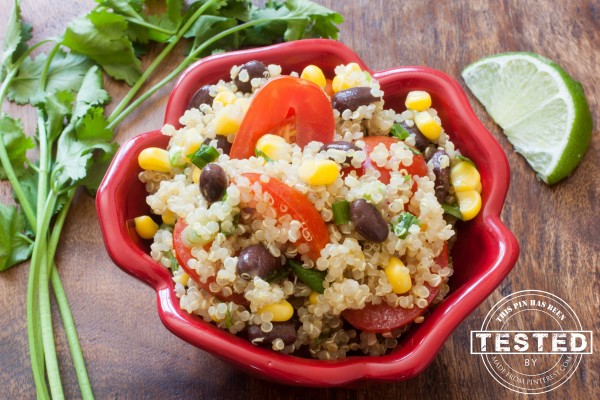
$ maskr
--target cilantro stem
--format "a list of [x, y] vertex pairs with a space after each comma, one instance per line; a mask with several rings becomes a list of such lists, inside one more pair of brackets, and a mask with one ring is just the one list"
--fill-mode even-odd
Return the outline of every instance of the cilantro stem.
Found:
[[46, 200], [42, 222], [44, 234], [43, 236], [38, 236], [37, 244], [40, 249], [41, 255], [39, 261], [39, 300], [40, 318], [44, 353], [47, 369], [47, 374], [50, 391], [53, 399], [63, 399], [64, 395], [59, 370], [56, 349], [53, 332], [49, 286], [49, 270], [48, 265], [52, 261], [48, 258], [47, 247], [47, 232], [56, 202], [56, 197], [51, 195]]
[[43, 343], [39, 327], [40, 323], [40, 318], [37, 295], [38, 289], [37, 265], [40, 251], [39, 246], [34, 246], [30, 264], [30, 268], [28, 280], [26, 304], [27, 302], [27, 329], [29, 345], [30, 359], [34, 381], [38, 397], [38, 400], [50, 399], [45, 380], [45, 370], [43, 360], [44, 356]]
[[[86, 368], [74, 321], [65, 292], [53, 259], [57, 248], [61, 233], [75, 193], [75, 189], [71, 188], [66, 195], [66, 201], [58, 215], [54, 224], [48, 246], [48, 257], [50, 268], [50, 277], [54, 293], [63, 322], [65, 333], [71, 354], [80, 389], [84, 400], [92, 399], [94, 398]], [[57, 194], [53, 193], [54, 197]]]
[[[197, 47], [173, 70], [154, 86], [145, 92], [127, 107], [120, 107], [124, 104], [123, 100], [119, 105], [112, 113], [109, 119], [110, 122], [107, 128], [113, 128], [125, 118], [142, 103], [178, 75], [193, 62], [197, 59], [198, 54], [207, 47], [213, 43], [227, 36], [248, 28], [274, 20], [271, 18], [262, 18], [239, 25], [228, 29], [214, 36]], [[124, 100], [129, 97], [128, 101], [134, 96], [127, 96]], [[188, 29], [187, 25], [182, 28]]]
[[173, 31], [166, 29], [165, 29], [159, 26], [151, 24], [143, 20], [138, 19], [130, 17], [126, 17], [125, 19], [129, 22], [137, 25], [142, 26], [155, 31], [161, 33], [171, 36], [177, 33], [175, 32], [177, 31]]
[[56, 42], [54, 46], [50, 52], [47, 57], [46, 62], [40, 76], [40, 88], [44, 91], [45, 91], [48, 75], [51, 64], [56, 54], [59, 50], [61, 46], [61, 42]]
[[69, 306], [68, 300], [55, 265], [52, 265], [51, 281], [55, 297], [63, 322], [66, 337], [68, 342], [83, 400], [93, 399], [94, 398], [85, 363], [72, 313]]
[[180, 28], [175, 36], [144, 72], [127, 94], [116, 107], [108, 118], [109, 123], [108, 128], [113, 129], [128, 113], [121, 117], [122, 112], [144, 84], [149, 77], [164, 59], [179, 42], [183, 36], [203, 13], [217, 1], [215, 0], [209, 0], [200, 7], [184, 25]]

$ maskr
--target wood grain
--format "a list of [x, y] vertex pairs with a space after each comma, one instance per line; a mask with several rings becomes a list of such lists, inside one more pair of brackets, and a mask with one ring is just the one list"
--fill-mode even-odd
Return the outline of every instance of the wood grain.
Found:
[[[600, 139], [596, 127], [590, 149], [573, 176], [552, 188], [540, 183], [473, 97], [469, 97], [477, 115], [503, 146], [511, 166], [511, 184], [502, 218], [520, 241], [521, 255], [517, 265], [500, 287], [456, 329], [426, 372], [413, 380], [352, 390], [294, 388], [269, 383], [244, 374], [171, 335], [159, 321], [153, 291], [114, 266], [104, 248], [92, 199], [81, 193], [75, 199], [57, 255], [57, 263], [75, 317], [95, 394], [100, 399], [179, 399], [188, 398], [211, 399], [401, 399], [424, 398], [447, 399], [498, 399], [522, 397], [495, 383], [477, 356], [469, 355], [469, 331], [478, 329], [493, 304], [506, 294], [525, 289], [540, 289], [556, 294], [572, 305], [585, 329], [600, 332], [599, 308], [600, 304], [600, 189]], [[426, 1], [320, 0], [322, 4], [340, 11], [345, 17], [340, 40], [355, 50], [374, 70], [403, 65], [427, 65], [459, 78], [462, 68], [481, 57], [504, 51], [534, 51], [553, 59], [583, 83], [597, 127], [599, 121], [600, 83], [598, 76], [600, 61], [600, 4], [596, 1]], [[25, 316], [26, 264], [0, 275], [0, 399], [34, 399], [35, 395], [29, 364]], [[92, 8], [93, 1], [23, 0], [23, 19], [35, 26], [35, 39], [61, 33], [67, 20]], [[564, 386], [540, 398], [599, 399], [600, 363], [597, 344], [593, 355], [584, 357], [578, 371]], [[136, 134], [160, 126], [169, 88], [165, 88], [121, 125], [116, 140], [121, 143]], [[56, 323], [57, 344], [67, 398], [80, 398], [61, 325]], [[28, 111], [12, 106], [3, 108], [23, 117], [29, 133], [34, 129], [35, 117]], [[124, 86], [108, 80], [108, 88], [116, 100], [126, 92]], [[6, 21], [11, 1], [0, 0], [0, 20]], [[2, 183], [0, 193], [2, 201], [10, 201], [9, 187]], [[176, 60], [171, 56], [167, 69], [174, 67]]]

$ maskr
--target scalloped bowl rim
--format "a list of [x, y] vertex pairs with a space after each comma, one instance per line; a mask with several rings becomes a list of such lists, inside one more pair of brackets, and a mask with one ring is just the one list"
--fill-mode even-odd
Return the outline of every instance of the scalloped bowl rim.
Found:
[[[166, 145], [168, 139], [157, 130], [133, 137], [121, 146], [99, 188], [96, 205], [107, 251], [117, 266], [153, 287], [156, 291], [159, 315], [165, 326], [176, 335], [194, 345], [263, 378], [287, 384], [324, 387], [349, 385], [365, 381], [394, 381], [408, 379], [422, 372], [431, 362], [445, 341], [462, 320], [491, 294], [513, 267], [519, 254], [519, 246], [513, 235], [500, 221], [500, 213], [509, 185], [509, 171], [508, 162], [500, 146], [475, 115], [465, 94], [458, 82], [442, 72], [425, 67], [402, 67], [372, 72], [354, 52], [340, 42], [323, 39], [308, 39], [255, 49], [231, 52], [205, 58], [188, 67], [179, 78], [171, 93], [165, 114], [165, 122], [180, 127], [179, 120], [194, 88], [198, 89], [198, 79], [226, 67], [253, 59], [271, 59], [280, 57], [286, 61], [293, 55], [320, 54], [345, 63], [356, 62], [380, 81], [382, 88], [410, 74], [417, 79], [434, 80], [444, 88], [444, 96], [449, 96], [474, 134], [468, 137], [477, 144], [471, 145], [484, 153], [480, 157], [492, 160], [486, 175], [482, 174], [482, 180], [486, 179], [483, 194], [484, 202], [482, 210], [473, 223], [470, 235], [481, 234], [487, 238], [485, 251], [494, 254], [486, 269], [477, 276], [450, 293], [432, 312], [418, 328], [410, 330], [409, 339], [390, 354], [376, 357], [366, 356], [351, 356], [342, 360], [324, 361], [290, 356], [255, 346], [245, 340], [189, 315], [179, 307], [169, 272], [141, 249], [130, 235], [124, 222], [127, 211], [121, 202], [127, 196], [122, 193], [128, 189], [126, 172], [122, 165], [132, 166], [139, 152], [150, 145]], [[495, 242], [497, 247], [488, 247]]]

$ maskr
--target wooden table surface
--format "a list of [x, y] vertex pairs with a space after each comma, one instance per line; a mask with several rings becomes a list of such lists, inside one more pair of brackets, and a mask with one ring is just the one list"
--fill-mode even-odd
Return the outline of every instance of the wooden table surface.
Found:
[[[476, 100], [469, 94], [473, 109], [502, 146], [511, 166], [511, 184], [502, 216], [521, 244], [521, 255], [514, 269], [497, 290], [455, 330], [429, 368], [422, 375], [409, 381], [368, 387], [356, 390], [295, 388], [274, 384], [249, 376], [172, 335], [159, 321], [153, 290], [118, 269], [109, 259], [102, 241], [93, 199], [82, 193], [76, 196], [56, 258], [76, 322], [93, 388], [98, 399], [191, 399], [398, 399], [407, 398], [464, 399], [497, 399], [525, 397], [507, 390], [492, 379], [479, 357], [469, 353], [469, 331], [478, 329], [492, 305], [506, 294], [530, 288], [552, 292], [571, 304], [585, 329], [600, 332], [599, 306], [600, 302], [600, 190], [600, 137], [596, 127], [590, 149], [573, 176], [552, 188], [538, 182], [523, 158], [516, 153]], [[427, 65], [459, 78], [462, 68], [481, 57], [504, 51], [534, 51], [555, 60], [584, 85], [596, 126], [599, 122], [600, 90], [600, 2], [596, 1], [426, 1], [320, 0], [344, 15], [347, 21], [341, 26], [340, 40], [355, 50], [373, 70], [402, 65]], [[27, 346], [25, 297], [28, 268], [25, 264], [0, 275], [0, 399], [35, 399]], [[67, 20], [92, 8], [93, 1], [23, 0], [23, 18], [35, 27], [35, 39], [61, 33]], [[600, 363], [597, 344], [593, 355], [585, 356], [576, 374], [559, 389], [536, 398], [599, 399]], [[116, 135], [119, 144], [140, 132], [160, 127], [169, 89], [165, 88], [121, 125]], [[64, 387], [69, 398], [80, 398], [61, 325], [56, 326], [56, 337]], [[4, 108], [23, 116], [30, 133], [36, 123], [32, 113], [12, 107]], [[124, 86], [110, 81], [108, 87], [115, 100], [123, 96]], [[0, 0], [0, 20], [5, 21], [12, 1]], [[3, 202], [10, 198], [8, 185], [0, 185]]]

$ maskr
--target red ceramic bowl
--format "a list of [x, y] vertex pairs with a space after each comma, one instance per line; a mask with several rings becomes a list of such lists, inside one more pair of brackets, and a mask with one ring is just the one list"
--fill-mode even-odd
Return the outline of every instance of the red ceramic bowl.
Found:
[[350, 49], [336, 41], [315, 39], [299, 41], [208, 57], [194, 64], [182, 74], [171, 93], [164, 122], [180, 128], [179, 120], [194, 92], [202, 85], [228, 79], [230, 67], [255, 59], [283, 66], [283, 72], [300, 71], [308, 64], [317, 64], [331, 77], [336, 65], [355, 62], [378, 79], [385, 94], [386, 106], [402, 111], [406, 93], [414, 89], [428, 91], [450, 137], [463, 153], [477, 163], [483, 186], [483, 208], [475, 220], [457, 225], [458, 239], [452, 250], [455, 272], [450, 281], [451, 292], [445, 300], [435, 308], [422, 324], [414, 325], [391, 354], [377, 357], [353, 356], [337, 361], [322, 361], [286, 355], [256, 346], [197, 318], [180, 309], [169, 271], [149, 257], [147, 244], [140, 243], [130, 236], [126, 221], [140, 215], [150, 213], [145, 201], [145, 190], [137, 177], [140, 170], [136, 159], [142, 149], [153, 146], [166, 147], [168, 139], [157, 130], [136, 136], [121, 146], [99, 189], [96, 204], [106, 247], [113, 261], [123, 270], [152, 286], [156, 290], [159, 315], [167, 328], [184, 340], [255, 375], [281, 383], [324, 387], [356, 384], [362, 381], [397, 381], [411, 378], [423, 371], [431, 362], [447, 338], [462, 320], [494, 291], [515, 264], [519, 252], [518, 243], [499, 218], [509, 183], [509, 166], [502, 149], [476, 117], [459, 83], [442, 72], [423, 67], [402, 67], [372, 72]]

